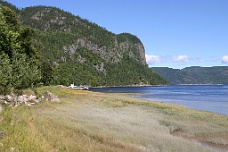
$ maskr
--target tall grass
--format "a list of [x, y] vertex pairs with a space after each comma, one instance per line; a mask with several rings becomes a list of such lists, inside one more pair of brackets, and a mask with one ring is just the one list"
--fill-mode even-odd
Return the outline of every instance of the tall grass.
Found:
[[[23, 152], [32, 151], [36, 152], [57, 151], [67, 151], [71, 152], [84, 151], [103, 151], [112, 152], [116, 151], [120, 152], [131, 151], [162, 151], [166, 152], [173, 151], [183, 151], [187, 152], [198, 151], [217, 151], [194, 140], [194, 137], [209, 137], [208, 142], [219, 144], [226, 144], [226, 135], [228, 135], [228, 120], [227, 116], [193, 110], [183, 107], [156, 102], [150, 102], [137, 99], [133, 99], [125, 95], [96, 93], [87, 91], [75, 90], [57, 87], [43, 87], [36, 90], [40, 95], [47, 90], [59, 96], [61, 103], [52, 103], [44, 102], [33, 107], [20, 107], [16, 109], [5, 107], [1, 115], [3, 119], [0, 123], [0, 130], [6, 134], [0, 140], [0, 151], [18, 151]], [[173, 136], [172, 132], [181, 132], [181, 136]]]

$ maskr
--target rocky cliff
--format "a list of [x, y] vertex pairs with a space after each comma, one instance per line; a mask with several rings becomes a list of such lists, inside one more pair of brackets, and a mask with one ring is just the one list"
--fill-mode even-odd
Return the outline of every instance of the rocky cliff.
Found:
[[114, 63], [119, 61], [123, 58], [123, 54], [126, 53], [144, 64], [146, 63], [145, 56], [145, 52], [144, 47], [141, 41], [135, 36], [128, 33], [124, 33], [117, 35], [108, 31], [94, 23], [88, 21], [72, 14], [59, 9], [58, 8], [41, 6], [35, 7], [29, 7], [22, 10], [20, 14], [22, 23], [25, 25], [29, 25], [33, 28], [38, 29], [43, 31], [54, 32], [63, 32], [72, 34], [75, 36], [73, 41], [64, 45], [59, 48], [60, 51], [65, 51], [69, 53], [69, 55], [73, 55], [79, 47], [83, 47], [87, 49], [95, 52], [99, 54], [104, 60], [113, 62]]

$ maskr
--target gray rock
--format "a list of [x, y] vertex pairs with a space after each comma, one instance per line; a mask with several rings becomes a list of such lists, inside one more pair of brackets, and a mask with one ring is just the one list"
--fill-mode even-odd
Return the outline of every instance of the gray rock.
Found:
[[57, 96], [48, 91], [45, 91], [45, 93], [43, 97], [45, 101], [46, 100], [52, 102], [59, 102], [60, 100]]
[[4, 100], [3, 103], [7, 105], [10, 105], [10, 102], [6, 100]]
[[[44, 95], [40, 98], [35, 97], [37, 96], [32, 95], [28, 96], [26, 95], [22, 95], [18, 96], [13, 94], [13, 95], [0, 96], [0, 113], [2, 110], [2, 104], [9, 105], [7, 106], [15, 108], [22, 105], [28, 106], [32, 106], [43, 101], [44, 100], [46, 100], [52, 102], [59, 102], [60, 100], [57, 96], [52, 93], [48, 91], [46, 91]], [[29, 102], [29, 101], [33, 101], [34, 102]]]
[[17, 99], [18, 102], [23, 102], [24, 101], [24, 97], [22, 96], [18, 96]]
[[35, 103], [33, 104], [41, 102], [41, 99], [35, 99], [34, 101]]
[[23, 98], [25, 102], [29, 101], [29, 99], [27, 95], [23, 95]]
[[6, 95], [6, 99], [9, 101], [13, 101], [14, 99], [14, 97], [10, 95]]
[[29, 100], [35, 101], [36, 100], [36, 96], [31, 95], [28, 97], [28, 101]]

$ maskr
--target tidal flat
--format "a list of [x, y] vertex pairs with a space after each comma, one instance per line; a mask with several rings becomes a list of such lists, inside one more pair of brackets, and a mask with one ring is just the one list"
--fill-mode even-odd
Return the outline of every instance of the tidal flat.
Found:
[[[79, 152], [92, 152], [96, 151], [113, 152], [136, 152], [140, 151], [145, 152], [168, 152], [173, 151], [177, 152], [181, 151], [190, 152], [194, 151], [203, 152], [224, 152], [228, 151], [228, 116], [207, 112], [195, 110], [181, 106], [173, 105], [160, 102], [154, 102], [133, 98], [127, 94], [111, 93], [101, 93], [82, 90], [76, 90], [58, 87], [42, 87], [36, 89], [37, 93], [41, 94], [46, 91], [50, 91], [60, 98], [60, 103], [55, 103], [43, 102], [38, 105], [30, 107], [21, 106], [16, 108], [3, 107], [1, 115], [0, 130], [3, 133], [0, 139], [0, 151], [14, 151], [25, 152], [29, 151], [38, 152], [56, 152], [60, 151]], [[30, 90], [25, 91], [32, 93]]]

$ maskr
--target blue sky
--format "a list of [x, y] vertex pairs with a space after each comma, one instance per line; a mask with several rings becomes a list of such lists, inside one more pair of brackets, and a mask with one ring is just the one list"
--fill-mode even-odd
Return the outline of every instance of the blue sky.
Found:
[[127, 32], [136, 35], [141, 40], [144, 45], [146, 53], [147, 61], [150, 67], [164, 67], [179, 68], [179, 69], [190, 66], [204, 66], [208, 67], [213, 66], [228, 66], [228, 0], [95, 0], [29, 0], [6, 0], [20, 8], [29, 7], [27, 6], [43, 5], [54, 6], [79, 16], [90, 21], [94, 22], [112, 32], [118, 34], [123, 32]]

